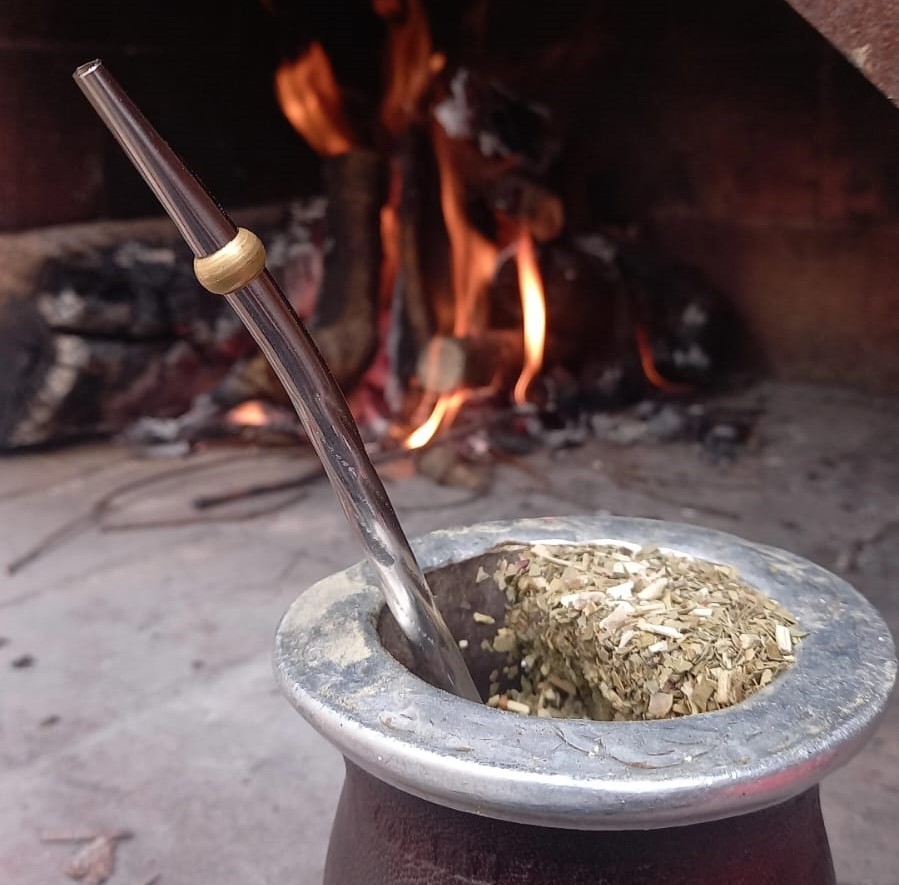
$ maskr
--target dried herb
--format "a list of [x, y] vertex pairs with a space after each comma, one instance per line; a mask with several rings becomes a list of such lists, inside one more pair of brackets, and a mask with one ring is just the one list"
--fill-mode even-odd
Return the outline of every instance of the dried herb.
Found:
[[490, 648], [505, 656], [505, 665], [493, 672], [489, 705], [521, 714], [547, 717], [628, 720], [668, 718], [722, 709], [740, 701], [766, 685], [795, 661], [794, 648], [804, 635], [785, 608], [741, 580], [733, 567], [654, 548], [618, 545], [539, 545], [515, 551], [501, 563], [492, 577], [507, 599], [505, 626], [499, 627]]

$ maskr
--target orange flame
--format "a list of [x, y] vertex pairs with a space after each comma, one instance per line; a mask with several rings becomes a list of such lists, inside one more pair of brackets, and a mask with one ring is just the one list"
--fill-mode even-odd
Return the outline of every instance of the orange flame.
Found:
[[530, 234], [524, 233], [517, 249], [516, 260], [523, 318], [524, 350], [524, 358], [522, 370], [514, 388], [513, 397], [515, 403], [521, 405], [526, 403], [527, 390], [542, 365], [546, 333], [546, 310], [543, 286], [534, 252], [533, 243]]
[[497, 247], [473, 228], [466, 218], [464, 184], [454, 164], [450, 139], [436, 122], [432, 128], [432, 137], [440, 181], [440, 202], [450, 244], [455, 311], [453, 333], [460, 338], [477, 331], [482, 298], [495, 271], [498, 253]]
[[401, 171], [397, 164], [391, 165], [387, 200], [380, 210], [380, 237], [382, 249], [382, 258], [380, 284], [380, 296], [382, 303], [388, 304], [394, 287], [399, 265], [399, 251], [400, 235], [398, 209], [401, 197], [402, 181]]
[[692, 388], [689, 384], [670, 381], [662, 376], [656, 367], [651, 345], [645, 327], [638, 322], [635, 327], [635, 332], [640, 358], [641, 366], [645, 376], [650, 383], [662, 391], [675, 394], [685, 394], [691, 392]]
[[422, 0], [406, 0], [402, 14], [391, 4], [376, 4], [376, 11], [389, 20], [388, 39], [388, 70], [387, 85], [381, 107], [381, 118], [388, 132], [395, 136], [405, 130], [418, 114], [421, 100], [444, 61], [441, 55], [434, 52], [429, 21]]
[[[497, 247], [472, 227], [465, 215], [465, 186], [454, 164], [450, 139], [436, 122], [430, 130], [440, 178], [440, 203], [450, 247], [454, 307], [453, 334], [460, 338], [480, 330], [484, 303], [483, 296], [495, 271], [498, 252]], [[471, 394], [469, 390], [458, 390], [440, 395], [427, 419], [404, 440], [403, 445], [409, 449], [418, 449], [427, 444], [441, 427], [450, 427], [462, 406]]]
[[329, 60], [321, 44], [316, 42], [299, 59], [283, 63], [277, 70], [275, 76], [275, 88], [279, 104], [287, 119], [317, 153], [327, 156], [335, 156], [346, 152], [352, 147], [351, 130], [342, 110], [340, 92]]
[[469, 396], [469, 390], [458, 390], [451, 393], [443, 394], [438, 398], [428, 418], [403, 441], [403, 446], [408, 449], [418, 449], [430, 442], [442, 424], [451, 425], [461, 407]]
[[269, 422], [263, 404], [257, 400], [249, 400], [235, 407], [228, 412], [227, 417], [227, 421], [236, 425], [250, 427], [257, 427], [264, 426]]
[[[451, 250], [451, 268], [454, 297], [453, 335], [463, 337], [480, 331], [483, 308], [483, 298], [496, 267], [498, 251], [496, 246], [480, 234], [470, 225], [465, 214], [465, 198], [464, 183], [454, 165], [450, 140], [436, 122], [432, 127], [432, 139], [439, 172], [441, 206]], [[419, 448], [428, 443], [440, 427], [449, 427], [470, 394], [466, 389], [440, 395], [428, 418], [405, 439], [404, 444], [407, 448]]]

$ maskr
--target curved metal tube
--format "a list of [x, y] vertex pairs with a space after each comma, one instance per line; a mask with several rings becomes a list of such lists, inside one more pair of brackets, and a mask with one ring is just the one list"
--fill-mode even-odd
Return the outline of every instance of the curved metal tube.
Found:
[[[442, 689], [473, 701], [481, 701], [459, 650], [440, 613], [384, 487], [366, 451], [348, 404], [310, 337], [270, 274], [266, 270], [244, 287], [225, 296], [254, 337], [283, 384], [324, 467], [349, 523], [355, 528], [397, 623], [409, 640], [421, 674]], [[166, 210], [197, 257], [203, 258], [225, 246], [237, 234], [235, 225], [150, 124], [98, 60], [78, 68], [73, 77]]]

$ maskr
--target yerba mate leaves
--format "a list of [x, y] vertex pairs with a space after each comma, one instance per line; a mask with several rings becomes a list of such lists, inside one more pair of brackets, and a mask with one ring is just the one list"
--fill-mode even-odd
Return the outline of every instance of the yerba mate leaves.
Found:
[[[721, 709], [739, 702], [767, 684], [795, 661], [794, 648], [804, 635], [785, 608], [740, 580], [734, 568], [646, 546], [536, 545], [511, 552], [492, 577], [507, 599], [506, 621], [493, 639], [492, 650], [505, 656], [505, 665], [492, 674], [490, 706], [540, 717], [633, 720], [675, 717]], [[499, 693], [500, 677], [519, 682], [516, 688]]]

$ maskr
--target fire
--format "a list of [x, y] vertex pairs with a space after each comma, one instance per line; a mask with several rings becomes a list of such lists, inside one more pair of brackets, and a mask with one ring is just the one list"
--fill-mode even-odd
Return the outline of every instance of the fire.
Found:
[[404, 440], [403, 446], [408, 449], [418, 449], [430, 442], [442, 424], [451, 425], [459, 410], [469, 396], [469, 390], [458, 390], [451, 393], [443, 394], [439, 397], [429, 417]]
[[375, 2], [375, 8], [377, 13], [389, 21], [388, 38], [388, 70], [387, 85], [381, 107], [381, 119], [387, 131], [396, 136], [402, 133], [418, 113], [422, 98], [430, 86], [443, 61], [442, 56], [434, 51], [428, 17], [422, 0], [406, 0], [401, 13], [394, 3]]
[[[454, 300], [451, 333], [459, 339], [483, 333], [486, 317], [485, 295], [498, 261], [498, 247], [473, 227], [466, 214], [466, 186], [460, 172], [453, 141], [433, 117], [429, 129], [439, 172], [440, 202], [451, 253], [450, 267]], [[400, 136], [422, 112], [424, 100], [446, 60], [434, 47], [424, 3], [419, 0], [398, 4], [389, 0], [374, 0], [374, 10], [388, 23], [388, 57], [387, 84], [380, 110], [382, 125], [394, 137]], [[324, 48], [316, 42], [299, 58], [278, 68], [275, 80], [277, 96], [285, 116], [319, 154], [334, 157], [353, 148], [352, 130], [342, 108], [340, 90]], [[529, 385], [542, 365], [546, 320], [542, 286], [530, 236], [523, 237], [517, 257], [522, 302], [525, 345], [524, 365], [514, 391], [515, 402], [524, 403]], [[472, 391], [461, 389], [422, 404], [431, 413], [403, 442], [408, 449], [425, 445], [441, 427], [448, 427]], [[398, 262], [397, 181], [395, 176], [391, 197], [381, 216], [385, 261], [382, 270], [382, 295], [389, 293]], [[233, 421], [244, 424], [265, 424], [265, 413], [257, 404], [246, 404], [233, 412]], [[449, 334], [450, 316], [438, 320], [437, 334]]]
[[321, 44], [316, 42], [311, 45], [305, 54], [293, 61], [282, 64], [276, 72], [275, 79], [276, 94], [282, 111], [293, 126], [317, 153], [326, 156], [335, 156], [346, 152], [352, 147], [351, 130], [342, 110], [340, 92], [329, 60]]
[[498, 253], [497, 247], [474, 229], [468, 221], [465, 212], [465, 198], [463, 182], [453, 162], [450, 140], [440, 125], [435, 122], [432, 128], [432, 138], [440, 179], [440, 202], [450, 244], [455, 311], [453, 329], [454, 336], [462, 337], [477, 332], [479, 310], [482, 306], [482, 298], [496, 269]]
[[526, 403], [527, 389], [542, 366], [546, 333], [546, 310], [543, 286], [536, 260], [532, 240], [529, 234], [525, 233], [521, 238], [516, 255], [516, 259], [523, 318], [524, 350], [524, 358], [522, 370], [514, 388], [513, 397], [515, 403], [521, 405]]
[[227, 415], [227, 421], [232, 424], [240, 426], [253, 427], [257, 427], [264, 426], [268, 423], [268, 419], [265, 408], [261, 402], [257, 400], [249, 400], [237, 406], [229, 411]]
[[692, 389], [690, 385], [671, 381], [665, 378], [658, 372], [653, 355], [651, 345], [645, 328], [639, 321], [634, 329], [640, 358], [641, 367], [646, 378], [655, 387], [663, 391], [674, 394], [688, 394]]
[[[466, 218], [464, 206], [464, 185], [453, 163], [451, 145], [441, 126], [435, 123], [432, 127], [432, 139], [440, 177], [440, 202], [451, 250], [451, 268], [454, 297], [453, 335], [461, 338], [479, 331], [484, 295], [496, 268], [498, 253], [497, 247], [473, 228]], [[439, 396], [428, 418], [405, 439], [404, 445], [411, 449], [426, 445], [441, 426], [446, 427], [451, 425], [471, 391], [459, 390]]]

